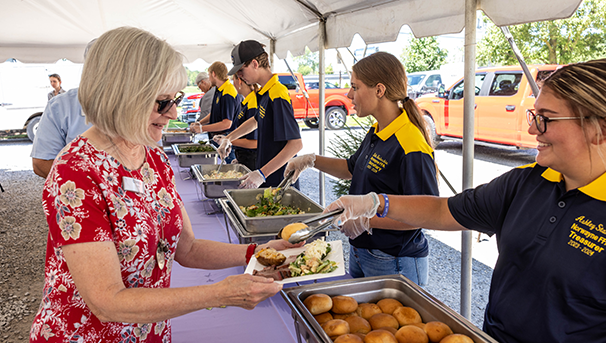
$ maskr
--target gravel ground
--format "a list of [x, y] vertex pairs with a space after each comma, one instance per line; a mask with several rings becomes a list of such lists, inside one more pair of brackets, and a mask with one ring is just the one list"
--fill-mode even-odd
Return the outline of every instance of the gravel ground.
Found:
[[[0, 192], [0, 271], [0, 342], [27, 342], [31, 323], [40, 303], [44, 274], [44, 262], [47, 234], [47, 225], [41, 205], [41, 195], [44, 180], [36, 175], [30, 170], [15, 170], [4, 166], [13, 159], [4, 152], [13, 144], [22, 145], [24, 143], [14, 143], [0, 142], [0, 155], [3, 159], [0, 165], [0, 183], [6, 192]], [[429, 285], [425, 289], [444, 304], [458, 311], [460, 294], [460, 252], [441, 242], [428, 236], [430, 247], [429, 266]], [[472, 321], [478, 327], [482, 326], [483, 314], [487, 300], [492, 268], [473, 260]], [[306, 170], [301, 177], [301, 190], [311, 198], [318, 201], [318, 173], [314, 170]], [[339, 232], [330, 232], [329, 240], [342, 239], [346, 252], [349, 245], [347, 238]], [[326, 185], [326, 204], [336, 200], [330, 180]], [[344, 256], [348, 267], [348, 254]], [[28, 155], [30, 151], [18, 153]]]

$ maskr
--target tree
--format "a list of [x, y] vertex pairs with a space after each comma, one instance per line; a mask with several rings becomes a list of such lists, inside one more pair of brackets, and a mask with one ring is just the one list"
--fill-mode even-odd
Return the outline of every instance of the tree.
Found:
[[188, 79], [187, 85], [190, 86], [196, 86], [195, 83], [195, 79], [196, 77], [199, 73], [199, 71], [192, 71], [185, 67], [187, 73]]
[[420, 71], [437, 70], [443, 65], [448, 54], [447, 50], [439, 47], [436, 37], [417, 38], [411, 37], [407, 46], [403, 50], [401, 58], [407, 73]]
[[[306, 46], [304, 55], [293, 57], [293, 60], [298, 63], [297, 71], [303, 75], [317, 75], [319, 70], [319, 56], [318, 52], [311, 52]], [[333, 74], [334, 72], [333, 68], [331, 64], [327, 65], [329, 66], [325, 66], [325, 74]]]
[[[516, 43], [527, 63], [546, 64], [565, 64], [584, 61], [599, 58], [606, 56], [606, 0], [585, 0], [579, 7], [572, 17], [565, 19], [524, 24], [508, 27]], [[480, 66], [517, 64], [518, 62], [510, 46], [499, 28], [492, 24], [488, 18], [483, 19], [489, 24], [487, 31], [478, 45], [477, 61]]]

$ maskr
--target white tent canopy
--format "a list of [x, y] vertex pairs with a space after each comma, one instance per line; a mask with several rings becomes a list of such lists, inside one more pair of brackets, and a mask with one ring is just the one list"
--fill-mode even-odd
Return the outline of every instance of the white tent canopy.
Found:
[[[89, 41], [106, 31], [121, 26], [133, 26], [147, 30], [164, 39], [183, 53], [190, 63], [199, 57], [208, 62], [219, 61], [230, 62], [230, 52], [233, 46], [242, 40], [255, 39], [269, 45], [274, 40], [276, 56], [285, 58], [288, 50], [294, 55], [302, 55], [306, 46], [316, 52], [319, 48], [319, 21], [326, 21], [326, 48], [349, 47], [356, 32], [368, 43], [395, 41], [402, 26], [409, 25], [416, 37], [429, 36], [460, 32], [465, 26], [465, 0], [230, 0], [218, 1], [196, 0], [24, 0], [20, 1], [3, 1], [0, 17], [0, 62], [13, 57], [23, 62], [51, 63], [63, 58], [82, 63], [83, 49]], [[582, 0], [507, 0], [478, 0], [478, 5], [498, 26], [569, 17], [574, 12]]]

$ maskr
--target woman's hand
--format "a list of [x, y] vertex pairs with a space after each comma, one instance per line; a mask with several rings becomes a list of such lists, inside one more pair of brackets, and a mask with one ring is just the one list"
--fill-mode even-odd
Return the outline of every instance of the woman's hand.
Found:
[[356, 219], [362, 217], [371, 218], [375, 216], [380, 203], [378, 195], [374, 192], [372, 192], [365, 195], [347, 195], [341, 197], [334, 202], [330, 204], [324, 209], [323, 213], [330, 212], [339, 209], [345, 209], [342, 213], [333, 220], [333, 224], [340, 226], [349, 220]]
[[272, 248], [278, 251], [292, 248], [296, 248], [302, 246], [306, 242], [301, 242], [294, 244], [291, 243], [286, 240], [282, 239], [278, 239], [276, 240], [272, 240], [264, 244], [259, 246], [259, 248]]
[[266, 299], [276, 294], [282, 289], [282, 285], [275, 283], [273, 279], [247, 274], [231, 275], [217, 283], [221, 291], [217, 296], [219, 303], [223, 306], [235, 306], [250, 310], [254, 309], [257, 304]]
[[313, 152], [312, 154], [308, 154], [292, 158], [287, 164], [284, 173], [284, 178], [288, 175], [290, 171], [294, 171], [292, 179], [293, 184], [299, 177], [301, 172], [307, 168], [314, 167], [316, 158], [316, 156]]

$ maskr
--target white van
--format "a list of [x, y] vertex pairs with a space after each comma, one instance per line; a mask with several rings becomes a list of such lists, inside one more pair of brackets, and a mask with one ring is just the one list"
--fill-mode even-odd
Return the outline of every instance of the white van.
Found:
[[24, 64], [15, 62], [0, 63], [0, 130], [6, 130], [27, 129], [28, 137], [33, 141], [38, 123], [48, 100], [47, 95], [51, 90], [47, 70], [44, 66], [38, 65]]
[[444, 84], [442, 73], [439, 71], [423, 71], [421, 72], [415, 72], [407, 74], [408, 82], [408, 97], [414, 99], [424, 94], [433, 92], [437, 92], [439, 87]]

